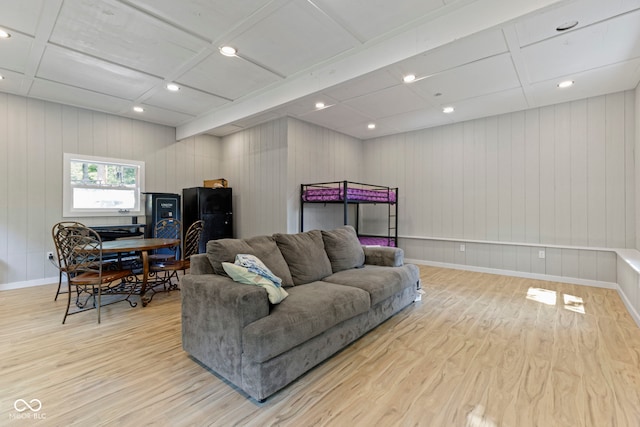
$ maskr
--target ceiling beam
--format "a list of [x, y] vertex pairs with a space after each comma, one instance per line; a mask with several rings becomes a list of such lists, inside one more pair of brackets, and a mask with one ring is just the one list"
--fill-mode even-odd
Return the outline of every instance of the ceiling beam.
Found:
[[447, 44], [453, 41], [508, 22], [519, 17], [564, 1], [562, 0], [484, 0], [468, 1], [462, 0], [448, 5], [419, 21], [412, 28], [377, 39], [353, 49], [315, 68], [299, 73], [256, 93], [250, 94], [231, 103], [204, 114], [177, 127], [176, 136], [178, 140], [184, 139], [280, 106], [284, 104], [358, 77], [365, 74]]

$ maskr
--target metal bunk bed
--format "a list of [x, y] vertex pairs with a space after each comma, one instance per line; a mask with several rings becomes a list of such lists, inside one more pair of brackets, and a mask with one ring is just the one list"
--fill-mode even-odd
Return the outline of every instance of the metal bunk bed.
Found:
[[[300, 216], [300, 232], [304, 231], [304, 208], [306, 203], [323, 204], [343, 204], [343, 225], [349, 224], [349, 205], [356, 205], [355, 229], [363, 245], [376, 245], [398, 247], [398, 208], [397, 204], [398, 198], [398, 187], [394, 188], [348, 181], [335, 181], [331, 182], [308, 184], [302, 184], [300, 196], [301, 203]], [[388, 208], [387, 225], [387, 236], [364, 235], [359, 233], [360, 208], [361, 204], [386, 204]]]

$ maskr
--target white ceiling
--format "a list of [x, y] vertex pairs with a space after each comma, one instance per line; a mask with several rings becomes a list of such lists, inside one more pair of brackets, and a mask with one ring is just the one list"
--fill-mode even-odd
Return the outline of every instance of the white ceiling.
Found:
[[[178, 139], [202, 133], [222, 136], [282, 116], [291, 116], [364, 139], [635, 88], [640, 80], [640, 0], [183, 0], [0, 0], [0, 27], [12, 35], [0, 41], [0, 91], [106, 112], [176, 127]], [[217, 50], [224, 44], [237, 48], [238, 57], [225, 57]], [[575, 28], [561, 33], [555, 27], [572, 20], [580, 22]], [[557, 89], [557, 82], [568, 79], [576, 82], [570, 89]], [[410, 72], [418, 77], [412, 84], [402, 83], [402, 77]], [[170, 81], [182, 86], [178, 93], [165, 90]], [[442, 114], [443, 106], [455, 106], [454, 114]], [[136, 104], [145, 108], [142, 114], [131, 110]], [[323, 110], [314, 106], [319, 100], [327, 105]], [[366, 128], [369, 123], [377, 124], [374, 130]]]

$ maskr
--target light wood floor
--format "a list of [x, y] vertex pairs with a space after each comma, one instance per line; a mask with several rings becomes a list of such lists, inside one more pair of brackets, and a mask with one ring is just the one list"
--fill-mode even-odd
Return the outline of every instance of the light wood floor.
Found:
[[[530, 426], [640, 426], [640, 332], [615, 291], [571, 285], [444, 269], [421, 267], [426, 296], [260, 405], [191, 359], [180, 347], [180, 293], [158, 294], [149, 306], [130, 308], [126, 302], [104, 308], [101, 325], [97, 325], [94, 310], [69, 317], [65, 326], [61, 324], [66, 300], [53, 301], [53, 285], [0, 292], [0, 425], [96, 426], [101, 425], [214, 426], [313, 426], [462, 426], [471, 425], [523, 427]], [[15, 400], [41, 400], [40, 421], [16, 420]], [[489, 421], [485, 424], [467, 424], [467, 416], [474, 408]]]

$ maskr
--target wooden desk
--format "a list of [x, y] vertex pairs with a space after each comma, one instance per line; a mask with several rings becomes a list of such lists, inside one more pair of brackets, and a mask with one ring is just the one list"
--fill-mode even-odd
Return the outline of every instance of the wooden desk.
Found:
[[143, 270], [143, 276], [140, 291], [140, 296], [143, 307], [149, 302], [143, 298], [147, 289], [147, 285], [149, 273], [148, 251], [150, 250], [178, 246], [180, 243], [180, 239], [145, 238], [134, 238], [130, 239], [125, 239], [102, 242], [102, 253], [116, 253], [139, 252], [141, 255]]

